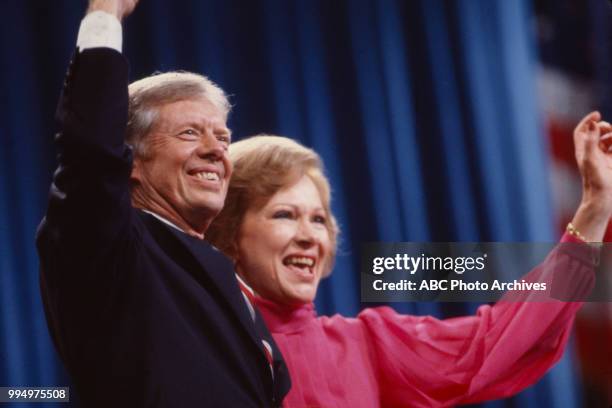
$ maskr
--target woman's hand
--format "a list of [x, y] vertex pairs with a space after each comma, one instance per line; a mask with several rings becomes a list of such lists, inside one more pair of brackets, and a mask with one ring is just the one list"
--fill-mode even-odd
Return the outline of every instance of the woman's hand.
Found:
[[579, 170], [582, 177], [582, 201], [571, 223], [589, 242], [601, 242], [612, 212], [612, 127], [609, 123], [602, 121], [600, 113], [595, 111], [590, 113], [583, 118], [574, 130], [574, 136], [575, 154]]

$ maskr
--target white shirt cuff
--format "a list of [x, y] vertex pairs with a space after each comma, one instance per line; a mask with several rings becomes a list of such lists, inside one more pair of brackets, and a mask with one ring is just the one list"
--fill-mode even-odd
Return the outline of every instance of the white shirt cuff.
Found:
[[104, 47], [113, 49], [122, 52], [122, 27], [120, 22], [114, 15], [101, 11], [95, 11], [86, 15], [82, 21], [79, 30], [77, 41], [77, 46], [81, 52], [87, 49]]

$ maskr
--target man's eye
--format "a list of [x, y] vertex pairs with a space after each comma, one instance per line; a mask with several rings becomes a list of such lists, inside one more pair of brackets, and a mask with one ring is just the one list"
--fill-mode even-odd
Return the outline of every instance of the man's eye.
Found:
[[230, 140], [229, 136], [221, 135], [222, 136], [217, 136], [217, 140], [221, 142], [226, 144], [230, 144]]
[[179, 134], [181, 135], [192, 136], [196, 136], [199, 134], [193, 129], [185, 129]]
[[286, 218], [291, 219], [293, 215], [292, 214], [290, 211], [284, 210], [278, 210], [280, 211], [276, 211], [273, 215], [273, 218], [278, 219], [284, 219]]

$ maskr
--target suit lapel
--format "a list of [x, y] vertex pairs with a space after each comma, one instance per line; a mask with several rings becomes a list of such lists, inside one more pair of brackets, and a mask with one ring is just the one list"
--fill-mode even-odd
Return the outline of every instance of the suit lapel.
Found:
[[[256, 334], [254, 325], [247, 306], [236, 280], [233, 266], [230, 260], [206, 241], [190, 236], [170, 226], [164, 224], [151, 215], [141, 212], [143, 218], [154, 234], [161, 238], [165, 246], [171, 246], [172, 253], [178, 254], [176, 261], [183, 264], [184, 268], [204, 287], [211, 287], [221, 295], [217, 297], [221, 302], [225, 302], [228, 308], [237, 318], [257, 347], [261, 349], [261, 342]], [[184, 262], [192, 259], [196, 262]], [[198, 265], [194, 269], [193, 264]], [[177, 245], [172, 244], [173, 240]]]
[[280, 351], [276, 345], [256, 305], [253, 305], [256, 317], [254, 323], [235, 276], [234, 268], [230, 260], [214, 247], [207, 242], [187, 235], [172, 228], [172, 232], [179, 240], [183, 242], [193, 256], [208, 274], [219, 289], [226, 296], [230, 306], [234, 311], [247, 331], [262, 355], [267, 360], [261, 339], [266, 340], [273, 350], [273, 357], [272, 368], [274, 372], [274, 382], [271, 377], [265, 377], [264, 381], [269, 385], [277, 401], [281, 401], [288, 392], [291, 385], [287, 369]]
[[[210, 278], [212, 284], [216, 286], [229, 303], [231, 308], [239, 318], [242, 324], [246, 327], [253, 338], [255, 339], [254, 325], [249, 311], [235, 277], [233, 265], [229, 259], [207, 242], [176, 231], [174, 233], [185, 245], [191, 254], [198, 262]], [[257, 343], [259, 346], [259, 339]]]
[[[152, 232], [166, 245], [171, 246], [170, 250], [181, 258], [176, 261], [181, 262], [185, 268], [202, 286], [215, 288], [220, 294], [221, 301], [225, 301], [229, 309], [239, 320], [249, 337], [260, 351], [263, 359], [267, 361], [261, 340], [265, 339], [271, 346], [273, 351], [273, 367], [275, 374], [275, 381], [271, 383], [271, 378], [265, 380], [271, 386], [278, 402], [288, 393], [291, 384], [287, 368], [281, 354], [255, 305], [256, 317], [254, 323], [244, 299], [236, 278], [234, 268], [230, 260], [208, 242], [190, 236], [170, 226], [164, 224], [152, 215], [140, 212]], [[189, 258], [196, 262], [182, 262], [182, 258]], [[197, 268], [189, 267], [193, 264], [197, 264]]]

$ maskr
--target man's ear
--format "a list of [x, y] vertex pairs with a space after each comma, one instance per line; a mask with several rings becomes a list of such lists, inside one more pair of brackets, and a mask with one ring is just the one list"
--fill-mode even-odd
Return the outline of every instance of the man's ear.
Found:
[[134, 158], [133, 163], [132, 170], [130, 176], [130, 180], [131, 184], [136, 184], [141, 182], [142, 178], [142, 162], [138, 158]]

